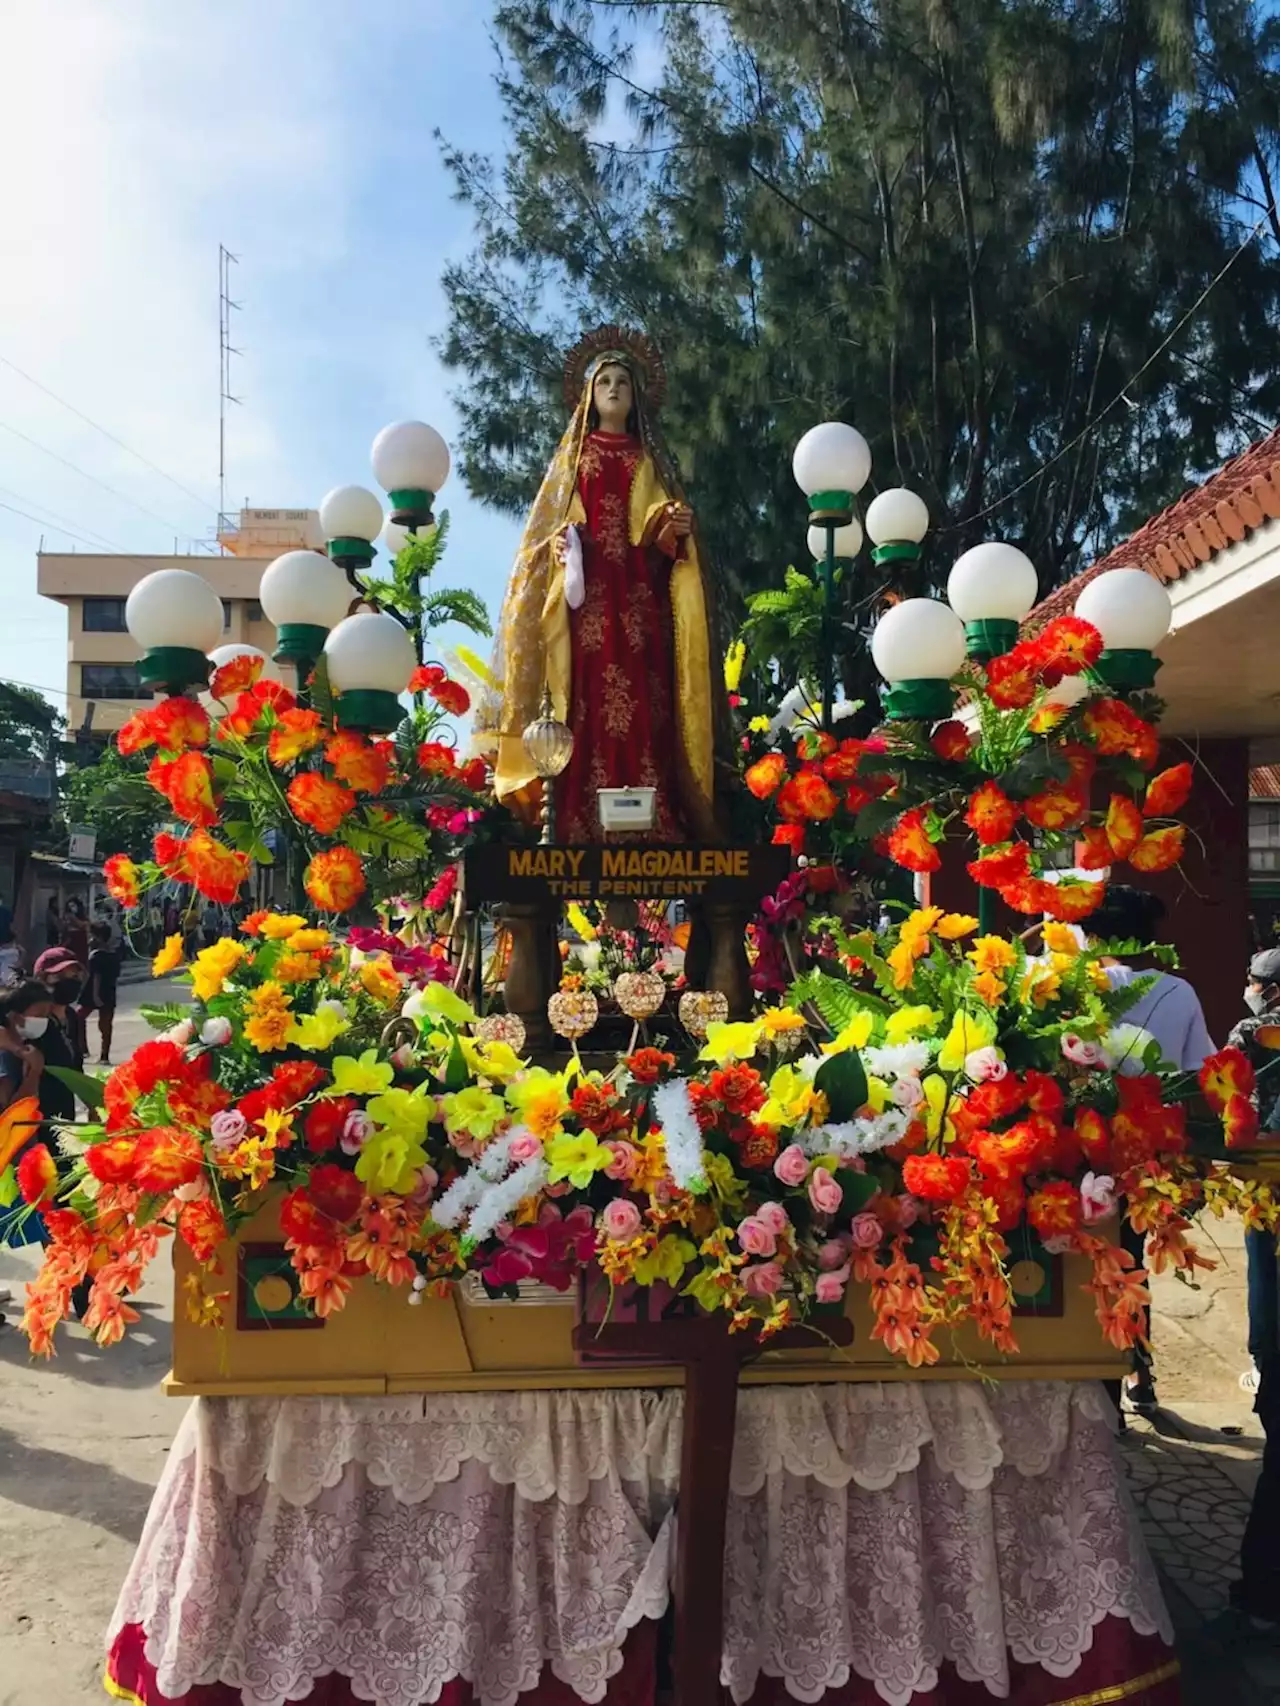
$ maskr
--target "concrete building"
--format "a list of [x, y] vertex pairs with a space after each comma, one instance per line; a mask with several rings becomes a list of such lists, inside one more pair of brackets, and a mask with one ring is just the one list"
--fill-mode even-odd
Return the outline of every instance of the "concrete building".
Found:
[[104, 736], [121, 727], [148, 696], [137, 679], [136, 665], [140, 652], [125, 627], [125, 605], [129, 592], [144, 576], [164, 568], [184, 568], [201, 574], [222, 598], [224, 611], [223, 643], [246, 642], [271, 655], [276, 633], [264, 616], [257, 595], [263, 571], [276, 556], [290, 549], [321, 547], [323, 543], [317, 511], [242, 509], [236, 522], [223, 517], [217, 538], [225, 555], [150, 556], [42, 552], [38, 559], [38, 592], [68, 608], [67, 718], [71, 731], [82, 729], [92, 705], [91, 733]]

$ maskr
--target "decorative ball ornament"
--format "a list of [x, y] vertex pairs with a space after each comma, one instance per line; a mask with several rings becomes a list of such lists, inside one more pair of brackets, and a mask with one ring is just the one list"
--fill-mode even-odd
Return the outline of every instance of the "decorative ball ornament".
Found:
[[729, 1014], [729, 1004], [724, 994], [718, 991], [695, 991], [689, 990], [681, 996], [678, 1006], [678, 1016], [683, 1027], [690, 1035], [699, 1040], [704, 1040], [710, 1027], [727, 1021]]
[[340, 727], [388, 733], [397, 727], [405, 715], [398, 696], [406, 690], [416, 662], [413, 643], [403, 625], [387, 612], [364, 610], [346, 618], [330, 632], [323, 646], [330, 683], [338, 698], [337, 710]]
[[659, 973], [642, 971], [621, 973], [614, 983], [614, 995], [620, 1009], [628, 1017], [638, 1022], [645, 1020], [659, 1011], [666, 997], [666, 985]]
[[201, 576], [185, 569], [158, 570], [139, 581], [128, 595], [124, 616], [128, 632], [146, 654], [137, 666], [140, 677], [149, 684], [177, 693], [192, 685], [205, 685], [209, 675], [208, 652], [219, 643], [223, 630], [224, 616], [221, 599]]
[[580, 988], [562, 988], [548, 1000], [548, 1018], [552, 1028], [558, 1035], [572, 1041], [587, 1034], [598, 1022], [599, 1010], [597, 999], [591, 991]]
[[[855, 517], [843, 525], [836, 527], [834, 531], [834, 555], [839, 560], [853, 560], [859, 555], [863, 544], [863, 528]], [[809, 528], [807, 536], [808, 549], [815, 562], [825, 560], [827, 551], [827, 529], [823, 526], [814, 525]]]
[[518, 1054], [526, 1042], [526, 1027], [518, 1015], [507, 1013], [494, 1013], [483, 1017], [475, 1027], [475, 1035], [480, 1042], [487, 1044], [505, 1044]]

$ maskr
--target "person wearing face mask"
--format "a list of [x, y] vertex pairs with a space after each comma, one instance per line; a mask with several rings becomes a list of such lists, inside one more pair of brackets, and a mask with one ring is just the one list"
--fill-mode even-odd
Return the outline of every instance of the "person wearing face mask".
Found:
[[85, 1019], [75, 1005], [81, 998], [86, 982], [86, 967], [71, 957], [65, 947], [45, 950], [36, 960], [34, 975], [49, 988], [53, 999], [50, 1015], [51, 1023], [42, 1048], [47, 1066], [69, 1067], [77, 1071], [83, 1070], [87, 1046]]
[[[1248, 1348], [1254, 1367], [1240, 1377], [1241, 1388], [1254, 1396], [1254, 1408], [1266, 1437], [1261, 1470], [1241, 1547], [1241, 1578], [1231, 1586], [1231, 1606], [1254, 1622], [1280, 1628], [1280, 1552], [1275, 1541], [1280, 1528], [1280, 1264], [1275, 1233], [1253, 1230], [1246, 1232], [1248, 1291]], [[1227, 1043], [1245, 1053], [1257, 1073], [1256, 1102], [1262, 1131], [1280, 1131], [1280, 1052], [1268, 1047], [1264, 1031], [1280, 1027], [1280, 949], [1269, 949], [1252, 956], [1243, 997], [1250, 1014], [1232, 1030]]]
[[[44, 1114], [45, 1060], [41, 1044], [49, 1028], [52, 997], [47, 985], [29, 978], [11, 989], [0, 991], [0, 1110], [25, 1097], [36, 1097]], [[43, 1219], [20, 1202], [0, 1212], [0, 1243], [14, 1247], [48, 1242]], [[35, 1142], [42, 1135], [43, 1127], [32, 1130], [30, 1141]], [[14, 1166], [20, 1158], [21, 1150], [13, 1159]]]

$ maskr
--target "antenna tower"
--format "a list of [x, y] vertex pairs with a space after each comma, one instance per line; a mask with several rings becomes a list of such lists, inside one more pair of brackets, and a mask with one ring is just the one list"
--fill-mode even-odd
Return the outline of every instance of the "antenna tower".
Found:
[[228, 521], [226, 514], [226, 425], [228, 404], [239, 405], [242, 400], [231, 392], [230, 383], [232, 358], [243, 354], [231, 344], [231, 313], [241, 309], [241, 304], [230, 297], [230, 267], [238, 264], [238, 258], [220, 243], [219, 248], [219, 343], [220, 347], [219, 456], [219, 533], [223, 531]]

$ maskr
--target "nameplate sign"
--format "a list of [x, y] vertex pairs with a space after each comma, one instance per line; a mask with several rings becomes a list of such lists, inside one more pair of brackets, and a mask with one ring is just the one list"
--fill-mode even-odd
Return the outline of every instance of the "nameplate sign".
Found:
[[464, 855], [467, 903], [630, 899], [645, 900], [694, 898], [755, 903], [774, 892], [792, 871], [789, 849], [771, 846], [632, 845], [537, 846], [533, 847], [479, 846]]

